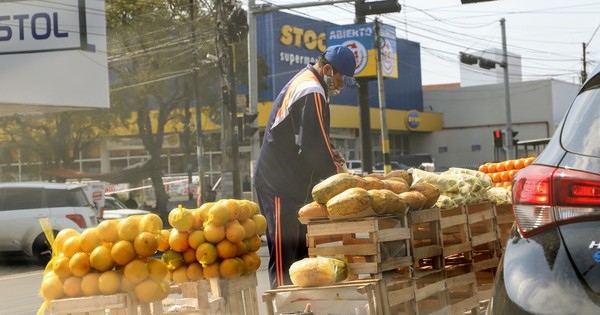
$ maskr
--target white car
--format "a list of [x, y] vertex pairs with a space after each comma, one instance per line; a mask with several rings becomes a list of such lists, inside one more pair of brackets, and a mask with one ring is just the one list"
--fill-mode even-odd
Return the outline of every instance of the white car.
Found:
[[0, 244], [0, 252], [21, 252], [34, 257], [42, 264], [46, 264], [52, 256], [52, 249], [43, 231], [41, 221], [47, 220], [55, 236], [61, 229], [72, 228], [80, 232], [87, 228], [96, 226], [98, 222], [96, 215], [97, 210], [87, 197], [81, 185], [43, 182], [20, 182], [18, 183], [0, 183]]
[[128, 209], [122, 202], [115, 198], [110, 196], [105, 196], [105, 205], [103, 213], [101, 220], [119, 219], [134, 215], [140, 215], [152, 213], [150, 211], [138, 209]]

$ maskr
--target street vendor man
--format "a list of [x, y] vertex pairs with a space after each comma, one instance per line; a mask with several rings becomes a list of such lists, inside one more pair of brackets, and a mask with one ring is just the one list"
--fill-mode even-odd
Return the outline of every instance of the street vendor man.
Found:
[[354, 54], [347, 46], [337, 45], [326, 48], [325, 52], [319, 56], [317, 62], [308, 65], [297, 73], [285, 86], [276, 99], [270, 112], [254, 174], [253, 182], [261, 211], [267, 220], [267, 240], [270, 257], [268, 268], [271, 288], [290, 284], [289, 269], [292, 263], [308, 256], [306, 241], [306, 226], [299, 223], [298, 211], [303, 205], [312, 202], [312, 189], [320, 181], [343, 170], [344, 160], [331, 144], [329, 139], [330, 125], [329, 97], [339, 94], [344, 87], [358, 87], [354, 75], [356, 64]]

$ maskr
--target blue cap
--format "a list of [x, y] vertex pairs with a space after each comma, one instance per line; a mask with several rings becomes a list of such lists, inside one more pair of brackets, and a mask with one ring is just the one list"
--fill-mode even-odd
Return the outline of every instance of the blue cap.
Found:
[[356, 65], [356, 60], [354, 54], [348, 47], [341, 45], [335, 45], [327, 48], [327, 49], [324, 55], [325, 59], [333, 66], [334, 70], [340, 73], [344, 81], [345, 86], [352, 88], [358, 87], [359, 86], [356, 80], [353, 76], [355, 71]]

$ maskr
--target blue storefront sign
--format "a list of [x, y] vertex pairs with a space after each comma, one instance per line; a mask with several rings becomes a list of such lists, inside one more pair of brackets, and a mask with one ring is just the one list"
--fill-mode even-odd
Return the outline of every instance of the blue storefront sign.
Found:
[[[326, 29], [328, 46], [335, 45], [343, 45], [348, 47], [354, 52], [357, 63], [355, 73], [355, 77], [377, 77], [376, 60], [377, 50], [375, 23], [368, 23], [366, 24], [357, 24], [329, 27]], [[379, 36], [380, 38], [379, 44], [381, 48], [383, 77], [398, 78], [397, 53], [395, 27], [388, 25], [380, 24]]]

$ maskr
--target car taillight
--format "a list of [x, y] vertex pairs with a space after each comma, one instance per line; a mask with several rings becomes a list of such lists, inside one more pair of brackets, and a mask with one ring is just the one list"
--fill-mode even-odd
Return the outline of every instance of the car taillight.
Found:
[[536, 165], [531, 165], [518, 173], [513, 184], [513, 208], [520, 233], [525, 237], [529, 237], [554, 226], [575, 220], [586, 220], [594, 216], [600, 215], [600, 175], [565, 169]]
[[81, 228], [87, 228], [87, 224], [83, 216], [82, 216], [78, 214], [68, 214], [70, 215], [66, 215], [66, 217], [75, 223]]

